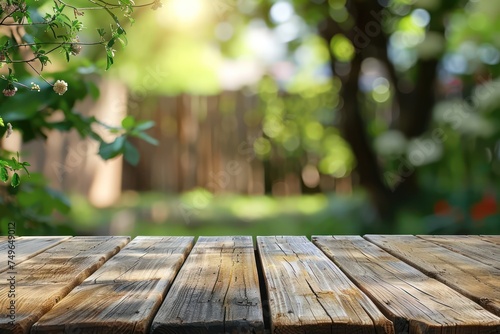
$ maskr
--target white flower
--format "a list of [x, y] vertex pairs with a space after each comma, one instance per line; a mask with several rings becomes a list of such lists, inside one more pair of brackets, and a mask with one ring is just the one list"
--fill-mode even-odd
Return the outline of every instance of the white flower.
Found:
[[53, 88], [53, 89], [57, 94], [62, 95], [68, 90], [68, 84], [63, 80], [57, 80], [54, 85]]
[[71, 45], [71, 54], [75, 56], [81, 53], [82, 47], [79, 43], [80, 43], [79, 37], [77, 36], [73, 41], [73, 43]]
[[157, 9], [162, 7], [162, 4], [160, 0], [155, 0], [155, 2], [154, 2], [152, 7], [150, 7], [154, 10], [158, 10]]
[[17, 91], [17, 87], [10, 87], [12, 88], [7, 88], [2, 91], [3, 95], [7, 97], [11, 97], [15, 95]]
[[81, 50], [82, 50], [82, 46], [78, 44], [73, 43], [72, 45], [71, 43], [71, 54], [75, 56], [79, 54], [80, 54]]
[[7, 123], [7, 125], [6, 138], [7, 138], [13, 133], [13, 129], [11, 123]]
[[40, 87], [39, 85], [32, 82], [31, 83], [31, 90], [40, 92]]

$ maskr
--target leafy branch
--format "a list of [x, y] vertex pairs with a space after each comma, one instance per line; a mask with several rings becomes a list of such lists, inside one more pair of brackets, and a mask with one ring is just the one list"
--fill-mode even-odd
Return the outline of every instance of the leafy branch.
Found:
[[[21, 162], [19, 155], [17, 152], [17, 159], [14, 157], [7, 159], [0, 157], [0, 180], [5, 183], [9, 181], [9, 174], [12, 173], [11, 181], [10, 183], [12, 187], [17, 187], [20, 183], [20, 177], [17, 171], [24, 170], [29, 177], [29, 172], [27, 168], [31, 165], [27, 162]], [[7, 123], [7, 138], [12, 134], [12, 125], [9, 123]], [[5, 127], [4, 120], [0, 117], [0, 127]]]
[[[133, 24], [132, 14], [136, 8], [150, 7], [155, 10], [161, 7], [161, 0], [156, 0], [143, 4], [137, 4], [132, 0], [105, 1], [101, 0], [87, 0], [91, 6], [76, 6], [61, 0], [53, 0], [52, 12], [48, 12], [43, 15], [39, 11], [43, 4], [34, 3], [30, 1], [29, 7], [26, 0], [0, 0], [0, 68], [5, 65], [9, 66], [9, 76], [1, 76], [0, 79], [6, 81], [6, 87], [3, 91], [4, 96], [12, 97], [17, 93], [17, 86], [26, 87], [18, 82], [12, 66], [16, 64], [25, 64], [35, 71], [46, 83], [53, 87], [55, 92], [61, 95], [65, 93], [68, 87], [67, 83], [63, 81], [64, 87], [56, 83], [51, 83], [42, 77], [41, 73], [46, 65], [51, 62], [50, 55], [56, 51], [61, 51], [69, 63], [72, 56], [77, 56], [86, 46], [101, 46], [105, 49], [106, 59], [106, 71], [113, 64], [116, 50], [113, 48], [118, 41], [123, 47], [127, 44], [126, 31], [120, 19], [120, 15]], [[111, 19], [109, 32], [102, 28], [97, 29], [97, 40], [84, 42], [80, 41], [79, 34], [84, 28], [84, 23], [79, 19], [88, 11], [95, 11], [97, 10], [104, 11]], [[30, 50], [31, 55], [26, 55], [26, 50]]]

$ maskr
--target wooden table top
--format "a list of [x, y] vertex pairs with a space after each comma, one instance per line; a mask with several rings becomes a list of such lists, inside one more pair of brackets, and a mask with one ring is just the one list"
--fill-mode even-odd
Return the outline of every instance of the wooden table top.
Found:
[[246, 236], [200, 237], [197, 241], [192, 237], [138, 237], [134, 239], [118, 236], [78, 237], [0, 237], [0, 333], [306, 333], [438, 333], [443, 334], [500, 333], [500, 236], [450, 236], [367, 235], [362, 236], [314, 236], [310, 239], [300, 236], [266, 236], [254, 238]]

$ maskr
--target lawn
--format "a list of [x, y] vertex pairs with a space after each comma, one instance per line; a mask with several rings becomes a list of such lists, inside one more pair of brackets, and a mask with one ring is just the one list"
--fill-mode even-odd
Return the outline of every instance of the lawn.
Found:
[[[360, 234], [384, 230], [380, 223], [376, 221], [373, 210], [367, 203], [366, 198], [361, 194], [351, 196], [327, 195], [323, 194], [291, 197], [280, 197], [227, 195], [215, 196], [203, 190], [197, 190], [178, 196], [159, 193], [147, 193], [125, 192], [118, 203], [112, 207], [101, 209], [93, 207], [82, 197], [73, 197], [73, 210], [70, 217], [71, 225], [76, 234], [127, 235], [133, 236], [142, 235], [299, 235], [328, 234]], [[420, 224], [410, 223], [400, 227], [400, 233], [423, 233], [426, 229]]]

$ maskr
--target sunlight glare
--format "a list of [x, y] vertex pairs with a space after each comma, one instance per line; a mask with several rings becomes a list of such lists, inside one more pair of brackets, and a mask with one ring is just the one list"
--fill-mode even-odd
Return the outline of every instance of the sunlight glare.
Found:
[[178, 26], [191, 26], [205, 20], [206, 13], [210, 12], [208, 6], [207, 0], [169, 0], [158, 13], [158, 20], [161, 24], [169, 26], [173, 25]]

